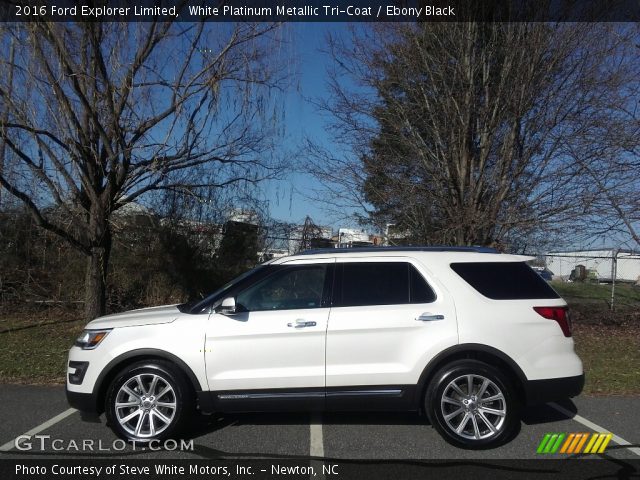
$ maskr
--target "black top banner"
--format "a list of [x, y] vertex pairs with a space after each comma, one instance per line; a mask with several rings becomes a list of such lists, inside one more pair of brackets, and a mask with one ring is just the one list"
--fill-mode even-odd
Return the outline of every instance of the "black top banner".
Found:
[[465, 22], [469, 21], [484, 22], [504, 21], [513, 22], [611, 22], [640, 21], [640, 0], [394, 0], [166, 0], [0, 0], [0, 22], [60, 21], [80, 21], [84, 22], [105, 21], [177, 21], [192, 22], [196, 21], [299, 22]]

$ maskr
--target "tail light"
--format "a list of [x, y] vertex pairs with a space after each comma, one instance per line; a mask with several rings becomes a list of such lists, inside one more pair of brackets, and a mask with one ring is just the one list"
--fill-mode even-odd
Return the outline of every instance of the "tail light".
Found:
[[569, 316], [568, 307], [532, 307], [538, 314], [547, 319], [554, 320], [559, 324], [565, 337], [571, 337], [571, 324]]

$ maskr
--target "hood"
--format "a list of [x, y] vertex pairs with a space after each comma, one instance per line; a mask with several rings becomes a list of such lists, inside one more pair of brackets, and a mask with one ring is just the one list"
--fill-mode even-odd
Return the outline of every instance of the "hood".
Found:
[[181, 314], [176, 305], [167, 305], [140, 309], [99, 317], [88, 323], [85, 328], [90, 329], [112, 328], [136, 326], [169, 323], [173, 321]]

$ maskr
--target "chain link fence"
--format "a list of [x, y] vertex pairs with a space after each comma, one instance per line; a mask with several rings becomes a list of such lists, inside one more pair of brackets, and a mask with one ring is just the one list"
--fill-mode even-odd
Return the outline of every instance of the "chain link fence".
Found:
[[[609, 289], [608, 303], [611, 310], [620, 305], [640, 307], [640, 253], [623, 249], [613, 248], [607, 249], [551, 252], [540, 255], [544, 263], [547, 275], [557, 282], [578, 283], [597, 285]], [[593, 301], [603, 297], [601, 290], [584, 290], [593, 296]]]

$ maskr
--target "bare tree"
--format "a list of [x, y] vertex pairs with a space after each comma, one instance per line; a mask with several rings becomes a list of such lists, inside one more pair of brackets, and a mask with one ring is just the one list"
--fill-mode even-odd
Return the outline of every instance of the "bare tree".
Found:
[[334, 118], [329, 128], [342, 150], [329, 151], [311, 143], [309, 169], [331, 193], [319, 196], [345, 208], [345, 203], [364, 212], [369, 221], [379, 225], [393, 224], [416, 242], [523, 246], [544, 228], [546, 236], [564, 231], [585, 214], [585, 205], [594, 198], [596, 189], [581, 165], [570, 155], [577, 139], [587, 139], [595, 124], [606, 123], [610, 114], [603, 100], [610, 97], [610, 88], [620, 85], [619, 70], [612, 62], [624, 41], [612, 26], [593, 24], [497, 23], [425, 24], [385, 24], [355, 29], [351, 38], [331, 38], [329, 43], [335, 66], [331, 79], [331, 98], [319, 105]]
[[[15, 55], [14, 57], [15, 52], [13, 38], [9, 46], [9, 68], [7, 76], [7, 81], [8, 87], [7, 94], [12, 96], [13, 80], [13, 66]], [[0, 177], [2, 176], [6, 160], [6, 143], [0, 135]], [[2, 118], [0, 121], [0, 125], [4, 125], [8, 123], [8, 115], [9, 113], [7, 105], [1, 112]], [[2, 206], [2, 185], [0, 185], [0, 206]]]
[[[596, 191], [590, 198], [586, 206], [586, 214], [582, 219], [584, 229], [590, 232], [594, 240], [602, 239], [613, 246], [625, 246], [629, 248], [640, 248], [640, 178], [638, 174], [640, 170], [640, 162], [636, 152], [614, 147], [620, 139], [620, 130], [614, 134], [616, 139], [613, 144], [599, 149], [595, 152], [587, 147], [588, 152], [581, 154], [576, 153], [575, 159], [593, 185]], [[636, 125], [636, 135], [640, 135], [640, 128]], [[632, 123], [626, 126], [631, 127]]]
[[632, 24], [617, 27], [615, 33], [620, 40], [619, 47], [611, 57], [607, 70], [615, 72], [615, 80], [600, 101], [607, 114], [606, 119], [596, 118], [587, 133], [581, 137], [571, 152], [574, 159], [581, 167], [595, 187], [597, 192], [588, 204], [589, 215], [585, 216], [585, 227], [597, 234], [606, 237], [611, 246], [622, 245], [632, 248], [640, 246], [640, 65], [638, 61], [640, 26]]
[[273, 101], [284, 81], [279, 72], [278, 24], [226, 24], [165, 22], [133, 23], [52, 23], [39, 21], [4, 27], [0, 41], [4, 52], [10, 43], [15, 43], [15, 57], [0, 57], [0, 112], [6, 112], [0, 121], [0, 136], [12, 159], [12, 168], [0, 172], [0, 185], [26, 205], [37, 224], [65, 239], [87, 257], [85, 310], [88, 319], [105, 312], [105, 287], [111, 244], [110, 218], [115, 211], [142, 196], [161, 189], [190, 191], [256, 182], [273, 175], [279, 167], [272, 154], [275, 125]]

